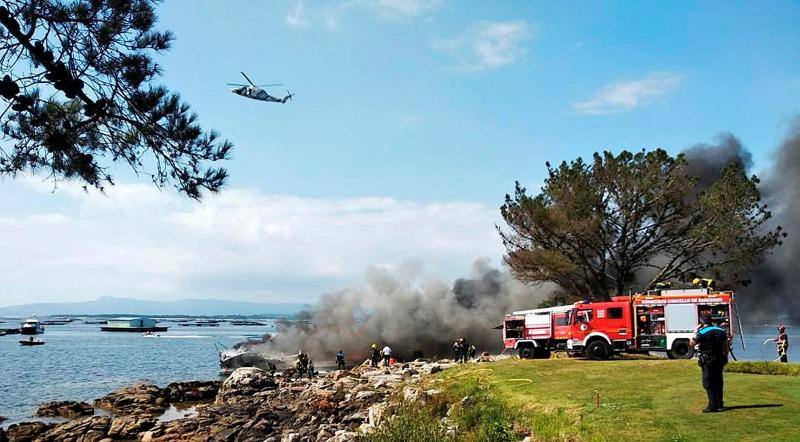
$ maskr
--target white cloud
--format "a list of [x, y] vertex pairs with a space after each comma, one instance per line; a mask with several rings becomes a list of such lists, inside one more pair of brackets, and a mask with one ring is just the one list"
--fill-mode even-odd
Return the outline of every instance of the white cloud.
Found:
[[577, 114], [606, 115], [627, 111], [648, 104], [678, 88], [684, 79], [682, 75], [666, 72], [653, 72], [643, 78], [636, 80], [611, 84], [604, 87], [595, 94], [591, 99], [574, 103], [572, 107]]
[[464, 35], [448, 40], [434, 42], [434, 49], [451, 54], [459, 60], [459, 68], [467, 70], [484, 70], [498, 68], [511, 64], [526, 52], [522, 43], [531, 37], [532, 33], [528, 24], [523, 21], [511, 21], [507, 22], [481, 22]]
[[312, 23], [319, 23], [332, 31], [338, 31], [347, 16], [354, 14], [363, 14], [380, 19], [398, 21], [418, 17], [433, 11], [440, 6], [442, 0], [338, 0], [321, 3], [317, 3], [313, 9], [307, 11], [301, 1], [295, 2], [286, 17], [287, 24], [294, 28], [306, 27]]
[[440, 0], [378, 0], [376, 1], [361, 1], [360, 3], [373, 8], [380, 14], [387, 16], [397, 16], [416, 17], [432, 10], [439, 6]]
[[296, 1], [289, 12], [285, 17], [285, 21], [290, 27], [297, 28], [302, 28], [307, 27], [309, 23], [309, 19], [304, 9], [303, 1]]
[[252, 189], [234, 188], [196, 203], [145, 184], [123, 184], [111, 187], [106, 196], [63, 183], [51, 196], [52, 185], [22, 179], [19, 192], [32, 192], [31, 183], [49, 198], [57, 199], [59, 211], [0, 215], [6, 253], [0, 254], [0, 268], [13, 270], [0, 273], [0, 305], [58, 299], [90, 299], [104, 294], [145, 298], [228, 297], [261, 301], [306, 300], [321, 292], [358, 282], [370, 265], [397, 265], [420, 259], [435, 273], [456, 278], [479, 256], [499, 258], [502, 246], [493, 228], [499, 217], [496, 210], [473, 202], [419, 202], [380, 197], [329, 199], [265, 194]]

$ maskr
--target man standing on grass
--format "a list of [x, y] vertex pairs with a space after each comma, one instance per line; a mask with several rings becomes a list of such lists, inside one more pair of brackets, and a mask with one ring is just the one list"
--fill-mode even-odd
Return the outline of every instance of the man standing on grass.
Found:
[[723, 398], [723, 369], [728, 360], [729, 345], [727, 332], [719, 327], [712, 325], [709, 317], [703, 317], [702, 322], [696, 329], [696, 333], [693, 341], [697, 345], [699, 364], [702, 370], [702, 384], [707, 393], [708, 404], [703, 413], [724, 411]]
[[778, 355], [778, 360], [783, 363], [788, 363], [788, 336], [784, 325], [780, 325], [778, 328], [778, 335], [776, 338], [765, 341], [765, 343], [771, 341], [775, 341]]

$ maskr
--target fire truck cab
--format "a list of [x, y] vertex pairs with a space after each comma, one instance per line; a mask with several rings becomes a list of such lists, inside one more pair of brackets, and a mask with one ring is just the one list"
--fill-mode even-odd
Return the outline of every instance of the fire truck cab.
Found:
[[733, 335], [733, 292], [712, 292], [704, 288], [697, 289], [663, 290], [627, 297], [623, 296], [615, 297], [609, 302], [576, 304], [572, 318], [570, 334], [566, 348], [572, 354], [583, 354], [592, 359], [606, 359], [616, 352], [666, 352], [668, 358], [688, 359], [694, 356], [694, 350], [690, 345], [690, 340], [701, 317], [709, 317], [712, 323], [726, 330], [731, 340]]

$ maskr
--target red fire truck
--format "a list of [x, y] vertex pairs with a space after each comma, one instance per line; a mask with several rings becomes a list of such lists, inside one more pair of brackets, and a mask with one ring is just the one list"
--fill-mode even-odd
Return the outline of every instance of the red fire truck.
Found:
[[734, 292], [717, 292], [704, 288], [660, 290], [629, 296], [617, 296], [606, 302], [578, 302], [572, 305], [512, 312], [504, 317], [503, 332], [505, 349], [516, 349], [521, 358], [548, 358], [552, 351], [566, 351], [571, 355], [585, 355], [592, 359], [608, 359], [613, 353], [664, 351], [669, 358], [691, 358], [695, 353], [689, 342], [700, 317], [709, 317], [713, 323], [726, 330], [732, 340], [733, 334]]

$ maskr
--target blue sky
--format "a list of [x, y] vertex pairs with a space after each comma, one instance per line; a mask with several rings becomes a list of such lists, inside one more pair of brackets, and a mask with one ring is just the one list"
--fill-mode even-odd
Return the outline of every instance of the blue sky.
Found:
[[[103, 294], [159, 298], [235, 296], [247, 300], [307, 300], [326, 290], [358, 283], [367, 265], [387, 266], [453, 277], [466, 273], [472, 260], [485, 256], [498, 265], [502, 250], [493, 228], [502, 199], [517, 179], [534, 189], [544, 177], [544, 163], [591, 155], [592, 151], [664, 147], [672, 153], [730, 130], [753, 152], [756, 171], [768, 168], [771, 154], [800, 110], [800, 4], [794, 2], [499, 2], [433, 0], [223, 2], [171, 0], [159, 6], [162, 27], [174, 30], [178, 40], [161, 59], [165, 83], [191, 103], [205, 126], [218, 130], [235, 144], [229, 191], [200, 205], [183, 200], [171, 190], [161, 192], [123, 171], [120, 186], [105, 196], [85, 194], [66, 185], [51, 193], [51, 186], [32, 177], [0, 185], [0, 223], [13, 238], [0, 263], [16, 270], [0, 277], [0, 305], [42, 300], [89, 299]], [[282, 83], [298, 96], [287, 106], [247, 100], [229, 93], [226, 82], [241, 82], [240, 69], [258, 83]]]

